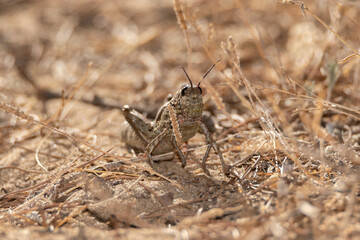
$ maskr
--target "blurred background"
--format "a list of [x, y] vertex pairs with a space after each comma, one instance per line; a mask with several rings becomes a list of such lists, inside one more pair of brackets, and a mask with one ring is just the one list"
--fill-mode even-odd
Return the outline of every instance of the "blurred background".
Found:
[[[232, 36], [245, 75], [254, 86], [278, 87], [288, 91], [289, 86], [287, 78], [291, 78], [302, 86], [315, 90], [325, 87], [328, 68], [353, 53], [351, 49], [343, 44], [340, 40], [300, 6], [300, 2], [292, 3], [285, 1], [189, 1], [180, 5], [186, 20], [185, 32], [177, 22], [172, 1], [81, 1], [1, 1], [0, 5], [1, 83], [1, 91], [8, 102], [43, 113], [44, 99], [61, 97], [62, 91], [67, 91], [84, 76], [91, 62], [83, 100], [96, 102], [96, 97], [118, 106], [128, 103], [136, 104], [139, 110], [149, 109], [141, 104], [146, 103], [157, 108], [169, 92], [176, 91], [179, 83], [187, 81], [177, 66], [187, 66], [190, 74], [196, 81], [216, 59], [224, 59], [218, 68], [225, 72], [230, 70], [220, 42], [228, 42], [228, 37]], [[355, 33], [359, 28], [356, 1], [329, 1], [304, 2], [310, 5], [312, 13], [319, 17], [343, 38], [351, 46], [355, 47], [359, 39]], [[337, 70], [336, 80], [340, 77], [343, 84], [340, 91], [341, 95], [346, 94], [352, 100], [359, 100], [359, 95], [355, 91], [359, 86], [357, 60], [352, 59]], [[240, 100], [227, 92], [226, 82], [219, 80], [220, 76], [213, 72], [206, 81], [216, 88], [226, 104], [230, 104]], [[333, 91], [338, 92], [336, 84], [330, 84]], [[25, 99], [18, 98], [19, 93], [27, 95]], [[239, 108], [231, 105], [227, 112], [232, 112], [232, 107]]]

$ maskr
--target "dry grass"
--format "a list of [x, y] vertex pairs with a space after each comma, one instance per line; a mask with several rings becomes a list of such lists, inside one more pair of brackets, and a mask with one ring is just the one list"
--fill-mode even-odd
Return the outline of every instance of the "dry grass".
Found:
[[[26, 238], [67, 239], [71, 238], [106, 239], [121, 236], [126, 239], [356, 239], [360, 236], [359, 180], [360, 122], [360, 67], [359, 63], [360, 5], [353, 1], [246, 1], [236, 0], [214, 1], [189, 0], [163, 1], [49, 1], [0, 1], [0, 110], [0, 238], [13, 239]], [[180, 83], [187, 82], [178, 66], [187, 64], [189, 75], [199, 77], [218, 59], [223, 59], [203, 82], [206, 123], [220, 146], [231, 175], [224, 176], [216, 153], [211, 152], [208, 162], [211, 177], [203, 175], [201, 161], [206, 149], [203, 137], [198, 135], [188, 143], [186, 169], [172, 153], [154, 157], [159, 173], [153, 172], [143, 156], [136, 156], [121, 143], [119, 136], [123, 119], [120, 108], [127, 103], [151, 119], [169, 94], [177, 90]], [[179, 143], [182, 134], [176, 130]]]

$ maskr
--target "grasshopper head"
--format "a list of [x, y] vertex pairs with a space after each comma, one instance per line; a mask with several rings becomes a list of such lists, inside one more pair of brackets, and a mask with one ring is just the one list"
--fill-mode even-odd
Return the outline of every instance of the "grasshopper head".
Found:
[[203, 103], [202, 94], [202, 90], [199, 86], [195, 86], [191, 84], [189, 85], [187, 84], [182, 87], [180, 91], [178, 92], [180, 101], [179, 101], [182, 114], [186, 117], [193, 118], [197, 118], [201, 117], [203, 110], [204, 105]]
[[[178, 91], [174, 97], [178, 100], [177, 103], [181, 106], [179, 106], [182, 114], [186, 117], [193, 118], [200, 118], [202, 114], [204, 105], [203, 103], [202, 94], [202, 90], [200, 87], [201, 80], [195, 87], [192, 82], [185, 69], [185, 68], [181, 67], [185, 74], [190, 84], [186, 84]], [[203, 79], [205, 78], [219, 60], [211, 66], [202, 78]]]

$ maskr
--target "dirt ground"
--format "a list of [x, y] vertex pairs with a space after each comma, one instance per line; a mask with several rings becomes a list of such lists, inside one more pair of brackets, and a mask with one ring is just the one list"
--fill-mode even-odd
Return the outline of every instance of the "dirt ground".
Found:
[[[360, 239], [360, 233], [360, 106], [360, 59], [358, 54], [360, 29], [360, 3], [348, 0], [294, 1], [193, 0], [159, 1], [139, 0], [134, 1], [58, 0], [1, 0], [0, 5], [0, 149], [0, 239]], [[227, 177], [222, 170], [218, 155], [212, 149], [206, 164], [211, 175], [207, 176], [201, 168], [201, 162], [206, 150], [205, 137], [199, 133], [180, 149], [187, 155], [187, 166], [182, 168], [180, 159], [170, 154], [155, 156], [157, 173], [151, 169], [146, 158], [121, 142], [120, 137], [124, 120], [121, 109], [126, 103], [152, 120], [170, 93], [175, 93], [187, 79], [179, 66], [184, 66], [196, 85], [208, 68], [218, 59], [222, 59], [202, 82], [204, 106], [203, 120], [219, 145], [230, 173]]]

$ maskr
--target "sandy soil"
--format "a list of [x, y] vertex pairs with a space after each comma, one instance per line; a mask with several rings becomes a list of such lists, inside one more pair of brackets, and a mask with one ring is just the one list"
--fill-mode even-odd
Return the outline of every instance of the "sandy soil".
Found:
[[[293, 1], [206, 1], [202, 0], [174, 1], [152, 1], [30, 0], [0, 1], [0, 143], [0, 239], [273, 239], [360, 239], [359, 157], [360, 145], [359, 75], [360, 69], [358, 53], [360, 26], [360, 5], [354, 1], [307, 1], [303, 4]], [[183, 169], [179, 159], [171, 154], [155, 157], [158, 174], [152, 171], [146, 159], [120, 141], [123, 118], [121, 108], [127, 103], [151, 120], [169, 94], [177, 91], [187, 80], [179, 66], [184, 66], [195, 83], [218, 58], [222, 60], [201, 84], [204, 91], [204, 121], [219, 145], [231, 173], [227, 177], [222, 171], [218, 155], [212, 150], [206, 165], [212, 176], [205, 175], [200, 165], [206, 148], [204, 135], [198, 134], [181, 148], [187, 155], [187, 165]]]

